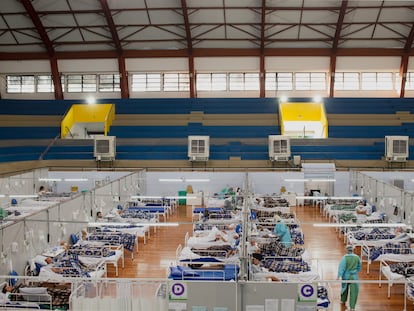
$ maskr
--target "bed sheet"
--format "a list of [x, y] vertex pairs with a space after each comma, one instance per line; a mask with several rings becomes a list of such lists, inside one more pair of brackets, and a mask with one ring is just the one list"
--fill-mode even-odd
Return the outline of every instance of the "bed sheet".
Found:
[[214, 207], [223, 208], [225, 204], [225, 199], [215, 198], [208, 198], [206, 206], [207, 205], [209, 207]]
[[[40, 270], [38, 278], [39, 281], [60, 281], [58, 282], [64, 281], [68, 277], [58, 273], [52, 271], [51, 266], [45, 266], [40, 269]], [[104, 277], [106, 272], [105, 269], [99, 269], [92, 271], [88, 272], [90, 278], [100, 278]], [[78, 276], [72, 276], [75, 277], [80, 277]]]
[[178, 255], [178, 261], [181, 263], [223, 263], [230, 264], [239, 265], [240, 261], [239, 255], [235, 255], [227, 257], [223, 256], [223, 257], [203, 255], [200, 255], [192, 251], [190, 247], [184, 247]]
[[311, 282], [315, 281], [320, 280], [320, 274], [319, 276], [318, 266], [316, 262], [311, 262], [309, 268], [310, 266], [310, 271], [296, 273], [280, 272], [261, 272], [253, 274], [253, 280], [257, 281], [261, 280], [265, 280], [267, 276], [274, 276], [283, 281], [284, 282]]

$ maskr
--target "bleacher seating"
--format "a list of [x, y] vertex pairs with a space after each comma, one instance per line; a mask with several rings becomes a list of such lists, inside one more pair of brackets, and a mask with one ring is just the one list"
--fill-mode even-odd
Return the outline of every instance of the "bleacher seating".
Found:
[[[99, 100], [103, 103], [115, 103], [116, 116], [108, 134], [117, 137], [117, 160], [187, 160], [187, 136], [192, 135], [210, 135], [210, 160], [227, 160], [238, 157], [242, 160], [268, 160], [268, 135], [280, 135], [277, 100], [270, 98], [210, 98], [188, 99], [176, 98], [174, 99], [121, 99]], [[401, 135], [414, 137], [414, 119], [411, 115], [414, 111], [414, 101], [410, 99], [388, 98], [328, 98], [324, 100], [329, 124], [329, 140], [315, 140], [291, 139], [291, 155], [300, 155], [303, 160], [381, 160], [384, 154], [384, 135]], [[69, 159], [93, 160], [93, 140], [56, 139], [61, 131], [57, 123], [71, 106], [80, 101], [70, 100], [57, 101], [45, 100], [4, 100], [0, 101], [0, 119], [4, 125], [0, 127], [0, 162], [38, 160], [41, 156], [43, 160]], [[303, 102], [311, 101], [311, 98], [296, 98], [291, 101]], [[410, 158], [414, 158], [414, 146], [410, 146]], [[15, 124], [11, 122], [13, 115], [20, 121]], [[21, 141], [31, 141], [32, 143], [21, 146]]]

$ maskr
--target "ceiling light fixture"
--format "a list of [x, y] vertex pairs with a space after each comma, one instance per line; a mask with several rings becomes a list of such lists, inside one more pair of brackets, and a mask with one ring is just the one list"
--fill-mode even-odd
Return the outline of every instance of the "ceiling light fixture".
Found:
[[163, 226], [170, 227], [179, 226], [179, 224], [175, 222], [171, 222], [151, 223], [129, 223], [111, 222], [90, 222], [89, 224], [88, 222], [88, 227], [102, 227], [109, 226], [107, 227], [114, 226], [124, 227], [131, 226]]
[[62, 179], [60, 178], [40, 178], [37, 180], [41, 181], [50, 182], [55, 182], [62, 181]]
[[71, 182], [78, 181], [88, 181], [88, 179], [86, 178], [65, 178], [62, 180]]

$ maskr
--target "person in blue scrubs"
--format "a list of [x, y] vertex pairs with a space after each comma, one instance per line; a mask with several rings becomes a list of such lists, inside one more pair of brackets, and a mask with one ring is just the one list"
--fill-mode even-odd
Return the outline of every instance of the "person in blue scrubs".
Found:
[[[361, 261], [359, 256], [353, 253], [353, 246], [349, 244], [346, 248], [346, 254], [342, 258], [339, 264], [338, 271], [338, 279], [347, 280], [358, 280], [359, 278], [358, 274], [361, 269]], [[345, 304], [348, 298], [348, 292], [349, 294], [349, 298], [350, 310], [354, 311], [358, 296], [359, 290], [359, 283], [342, 283], [341, 290], [341, 303]]]
[[274, 219], [276, 223], [274, 227], [273, 233], [278, 236], [280, 241], [284, 247], [289, 247], [292, 245], [292, 241], [290, 231], [288, 227], [283, 221], [281, 217], [275, 214]]

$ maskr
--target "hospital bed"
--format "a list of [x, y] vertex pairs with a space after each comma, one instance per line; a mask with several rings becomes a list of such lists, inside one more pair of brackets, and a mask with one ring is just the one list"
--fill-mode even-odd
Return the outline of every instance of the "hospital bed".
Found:
[[409, 262], [414, 261], [414, 253], [413, 253], [409, 242], [388, 242], [381, 246], [372, 247], [364, 243], [361, 250], [363, 258], [366, 258], [367, 264], [367, 273], [369, 273], [370, 264], [375, 261], [379, 262], [383, 261], [402, 262]]
[[81, 259], [76, 256], [64, 256], [50, 264], [40, 267], [38, 278], [39, 281], [48, 282], [48, 281], [55, 282], [59, 282], [64, 281], [68, 278], [77, 278], [81, 277], [86, 278], [101, 278], [107, 276], [106, 267], [106, 262], [103, 260], [97, 261], [93, 264], [87, 264], [84, 266]]
[[270, 271], [254, 273], [252, 276], [252, 280], [264, 280], [267, 276], [272, 276], [276, 277], [283, 282], [291, 282], [295, 283], [308, 282], [312, 282], [320, 280], [320, 273], [317, 260], [309, 260], [311, 261], [299, 260], [294, 257], [265, 257], [264, 262], [264, 266]]
[[[135, 239], [131, 235], [123, 234], [115, 232], [97, 232], [90, 234], [87, 238], [87, 240], [79, 241], [78, 245], [86, 247], [107, 249], [115, 252], [111, 256], [103, 258], [106, 264], [112, 264], [115, 268], [117, 277], [119, 275], [118, 270], [120, 260], [123, 269], [125, 265], [124, 250], [125, 243], [128, 243], [130, 250], [134, 248], [134, 243]], [[133, 254], [132, 250], [130, 254]]]
[[218, 264], [232, 264], [239, 265], [240, 263], [239, 255], [237, 254], [227, 257], [227, 250], [213, 249], [193, 249], [189, 247], [184, 247], [180, 244], [176, 250], [176, 263], [179, 265], [187, 265], [191, 267], [195, 266], [198, 267], [205, 265]]
[[239, 266], [232, 264], [223, 264], [225, 265], [211, 266], [207, 269], [203, 268], [192, 268], [188, 266], [178, 265], [169, 267], [168, 276], [169, 279], [178, 280], [188, 280], [211, 281], [234, 281], [238, 279]]
[[[8, 300], [0, 300], [0, 310], [4, 309], [5, 310], [24, 309], [28, 310], [47, 309], [52, 310], [54, 309], [52, 296], [48, 293], [47, 288], [43, 287], [22, 287], [17, 288], [12, 292], [8, 294]], [[1, 288], [7, 283], [0, 284]]]
[[393, 240], [395, 238], [395, 234], [388, 228], [382, 228], [376, 227], [372, 228], [364, 227], [359, 227], [354, 230], [350, 228], [345, 235], [346, 240], [344, 241], [348, 244], [361, 249], [360, 256], [362, 260], [363, 255], [362, 249], [363, 245], [365, 248], [372, 247], [380, 247]]
[[414, 261], [402, 262], [392, 262], [388, 260], [381, 260], [380, 262], [379, 285], [380, 288], [382, 284], [381, 281], [383, 277], [389, 281], [388, 286], [388, 298], [390, 298], [391, 292], [391, 288], [394, 284], [398, 284], [398, 283], [402, 284], [406, 281], [414, 281]]
[[163, 200], [142, 200], [138, 201], [127, 201], [126, 204], [126, 211], [140, 211], [159, 215], [157, 216], [162, 216], [164, 221], [165, 222], [167, 218], [172, 212], [172, 207], [170, 201], [166, 202]]

